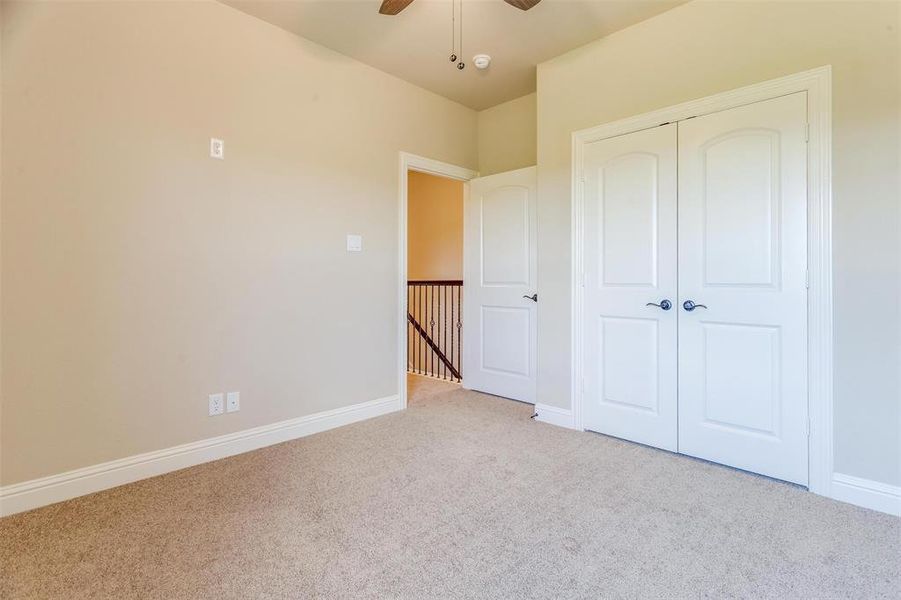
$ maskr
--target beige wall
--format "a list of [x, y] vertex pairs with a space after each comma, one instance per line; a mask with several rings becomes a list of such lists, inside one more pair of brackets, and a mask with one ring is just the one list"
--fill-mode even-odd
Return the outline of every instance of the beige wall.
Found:
[[[3, 485], [397, 393], [397, 152], [403, 150], [471, 168], [477, 168], [475, 112], [217, 3], [193, 2], [3, 3], [2, 110], [2, 480]], [[241, 412], [208, 418], [208, 393], [241, 390]], [[210, 136], [225, 139], [225, 161], [208, 158]], [[363, 234], [363, 253], [346, 253], [345, 234]], [[349, 343], [361, 357], [351, 378], [346, 372]]]
[[537, 95], [533, 93], [478, 112], [479, 171], [482, 176], [536, 165], [536, 132], [537, 118], [536, 113]]
[[542, 307], [539, 319], [540, 357], [538, 401], [567, 408], [570, 402], [570, 220], [571, 135], [573, 131], [780, 76], [828, 64], [833, 65], [834, 265], [835, 305], [835, 463], [836, 471], [892, 484], [901, 483], [899, 357], [901, 250], [899, 246], [899, 126], [901, 122], [899, 15], [900, 2], [701, 2], [697, 0], [538, 66], [539, 266]]
[[408, 177], [408, 278], [415, 280], [463, 280], [463, 182], [418, 172], [410, 171]]
[[[11, 483], [396, 393], [396, 151], [404, 150], [491, 173], [533, 164], [535, 94], [477, 113], [214, 2], [6, 3], [2, 7], [2, 290], [0, 484]], [[569, 404], [570, 133], [582, 128], [825, 64], [834, 67], [835, 445], [837, 471], [890, 483], [901, 483], [898, 430], [901, 420], [899, 146], [899, 3], [692, 2], [539, 66], [537, 99], [541, 291], [539, 400], [559, 407]], [[242, 391], [241, 413], [207, 418], [206, 394], [235, 389]], [[353, 378], [343, 376], [348, 337], [369, 359]], [[210, 136], [226, 139], [226, 161], [207, 158]], [[345, 253], [345, 233], [364, 235], [364, 253]]]

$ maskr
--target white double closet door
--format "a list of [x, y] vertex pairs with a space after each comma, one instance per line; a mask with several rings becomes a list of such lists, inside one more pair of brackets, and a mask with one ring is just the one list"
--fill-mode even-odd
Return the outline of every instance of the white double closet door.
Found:
[[584, 151], [583, 309], [584, 425], [588, 429], [805, 485], [808, 479], [807, 376], [807, 208], [806, 93], [802, 92], [591, 143]]

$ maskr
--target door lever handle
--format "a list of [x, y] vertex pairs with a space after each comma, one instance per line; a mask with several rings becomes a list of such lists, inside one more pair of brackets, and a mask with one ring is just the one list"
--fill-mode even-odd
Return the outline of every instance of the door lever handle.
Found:
[[646, 306], [654, 306], [659, 308], [665, 311], [671, 310], [672, 305], [671, 301], [667, 299], [663, 299], [659, 304], [651, 302], [647, 303]]
[[528, 299], [533, 301], [537, 303], [538, 301], [538, 295], [539, 294], [535, 293], [531, 296], [527, 295], [523, 295], [522, 298]]
[[683, 309], [689, 312], [693, 311], [697, 308], [702, 308], [707, 309], [708, 307], [702, 304], [697, 304], [691, 300], [686, 300], [683, 304]]

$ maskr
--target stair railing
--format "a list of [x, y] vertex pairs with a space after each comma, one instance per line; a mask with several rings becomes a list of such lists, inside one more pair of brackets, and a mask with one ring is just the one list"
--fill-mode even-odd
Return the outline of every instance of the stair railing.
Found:
[[408, 285], [408, 295], [407, 299], [408, 315], [408, 372], [435, 377], [458, 382], [462, 380], [461, 357], [462, 312], [462, 280], [409, 280]]

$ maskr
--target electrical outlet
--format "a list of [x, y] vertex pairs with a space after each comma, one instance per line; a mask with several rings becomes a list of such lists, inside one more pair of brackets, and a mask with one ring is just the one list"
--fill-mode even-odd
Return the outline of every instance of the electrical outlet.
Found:
[[220, 159], [220, 160], [224, 159], [224, 141], [220, 139], [212, 138], [210, 140], [210, 156], [213, 158]]
[[224, 395], [220, 393], [209, 395], [209, 416], [213, 416], [220, 415], [224, 413]]
[[227, 393], [226, 398], [226, 411], [230, 413], [235, 412], [240, 410], [240, 392], [236, 391]]

